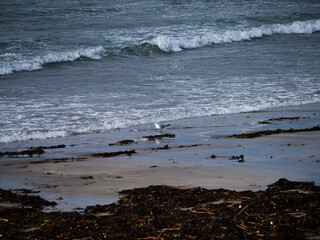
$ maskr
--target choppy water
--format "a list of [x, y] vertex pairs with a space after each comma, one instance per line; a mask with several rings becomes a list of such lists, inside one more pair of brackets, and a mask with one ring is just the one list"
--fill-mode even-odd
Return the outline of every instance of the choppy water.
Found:
[[158, 1], [127, 0], [113, 1], [48, 1], [14, 0], [0, 3], [0, 142], [7, 142], [65, 136], [80, 133], [92, 133], [159, 121], [172, 121], [178, 119], [265, 109], [280, 106], [320, 102], [320, 1], [180, 1], [176, 0]]

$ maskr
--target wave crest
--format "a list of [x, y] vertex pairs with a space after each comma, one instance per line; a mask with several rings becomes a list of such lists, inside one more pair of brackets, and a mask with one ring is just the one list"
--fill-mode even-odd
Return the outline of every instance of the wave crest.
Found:
[[249, 40], [256, 38], [278, 34], [308, 34], [313, 33], [320, 30], [320, 20], [311, 20], [309, 21], [304, 21], [294, 22], [291, 24], [281, 24], [265, 25], [258, 27], [246, 30], [229, 30], [221, 33], [211, 32], [199, 34], [195, 36], [185, 37], [173, 37], [165, 35], [159, 35], [155, 37], [150, 41], [145, 42], [158, 47], [163, 51], [168, 52], [176, 52], [180, 51], [184, 49], [191, 49], [198, 48], [214, 44], [228, 43]]
[[[87, 58], [96, 60], [101, 58], [105, 55], [148, 56], [153, 53], [162, 52], [177, 52], [186, 49], [200, 48], [214, 44], [218, 44], [236, 42], [249, 40], [277, 34], [308, 34], [320, 31], [320, 19], [305, 21], [299, 21], [288, 24], [281, 24], [263, 25], [259, 27], [255, 27], [250, 29], [234, 30], [227, 30], [223, 32], [218, 32], [211, 29], [191, 30], [184, 32], [179, 31], [174, 33], [167, 29], [161, 29], [162, 34], [155, 36], [150, 35], [150, 32], [146, 32], [143, 37], [133, 38], [128, 41], [121, 42], [120, 46], [113, 48], [107, 53], [104, 47], [100, 46], [77, 49], [78, 50], [52, 52], [37, 56], [30, 57], [17, 53], [5, 53], [0, 56], [1, 61], [0, 70], [0, 75], [10, 74], [14, 72], [26, 71], [30, 71], [42, 69], [44, 65], [52, 63], [76, 61], [81, 58]], [[151, 39], [149, 40], [142, 40], [144, 39]]]
[[44, 65], [51, 63], [74, 61], [83, 57], [84, 57], [96, 60], [102, 58], [106, 50], [101, 46], [97, 46], [99, 47], [94, 47], [63, 52], [52, 52], [42, 56], [37, 56], [30, 59], [26, 59], [19, 54], [7, 53], [0, 56], [7, 57], [14, 57], [13, 61], [5, 63], [4, 66], [0, 67], [0, 75], [10, 74], [10, 73], [22, 71], [30, 71], [42, 69]]

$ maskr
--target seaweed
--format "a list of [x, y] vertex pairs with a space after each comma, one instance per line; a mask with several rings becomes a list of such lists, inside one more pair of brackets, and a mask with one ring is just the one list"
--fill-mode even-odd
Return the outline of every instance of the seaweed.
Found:
[[135, 141], [133, 140], [120, 140], [122, 141], [118, 141], [114, 143], [110, 143], [109, 146], [120, 145], [120, 146], [125, 145], [129, 145], [133, 143], [135, 143]]
[[255, 138], [264, 136], [269, 135], [285, 133], [305, 132], [318, 131], [320, 131], [320, 127], [319, 125], [311, 128], [297, 129], [290, 128], [292, 129], [284, 129], [268, 130], [253, 132], [249, 133], [235, 134], [227, 137], [232, 138]]
[[280, 121], [287, 120], [296, 121], [304, 119], [307, 119], [311, 117], [307, 117], [300, 116], [296, 117], [288, 117], [272, 118], [265, 121], [260, 121], [257, 123], [262, 124], [271, 124], [271, 122]]
[[[14, 207], [8, 208], [0, 207], [1, 216], [0, 221], [0, 236], [5, 239], [305, 239], [318, 237], [320, 233], [320, 187], [311, 182], [295, 182], [280, 178], [276, 183], [270, 185], [266, 190], [257, 192], [249, 191], [243, 191], [239, 192], [230, 190], [218, 189], [209, 190], [201, 187], [189, 188], [170, 186], [152, 186], [127, 190], [120, 192], [123, 196], [118, 202], [107, 205], [88, 206], [83, 213], [75, 212], [57, 212], [45, 213], [39, 207], [29, 208], [20, 208]], [[9, 201], [7, 197], [0, 190], [1, 201]], [[12, 202], [18, 202], [22, 199], [17, 198]]]
[[22, 151], [8, 152], [0, 152], [0, 157], [5, 156], [12, 157], [16, 157], [20, 155], [28, 155], [29, 157], [33, 157], [33, 155], [37, 155], [39, 156], [45, 153], [44, 149], [51, 149], [64, 148], [67, 146], [63, 145], [57, 145], [55, 146], [49, 146], [47, 147], [43, 146], [35, 147], [31, 147], [27, 150]]
[[175, 134], [161, 134], [159, 135], [155, 135], [143, 136], [143, 138], [145, 138], [149, 140], [150, 141], [160, 140], [164, 138], [175, 138]]
[[20, 155], [28, 155], [29, 157], [33, 157], [33, 155], [37, 155], [39, 156], [43, 154], [44, 154], [44, 152], [43, 148], [39, 147], [37, 148], [31, 148], [27, 150], [22, 151], [10, 152], [0, 152], [0, 157], [5, 156], [12, 157], [16, 157]]
[[133, 154], [137, 154], [135, 150], [132, 150], [128, 151], [121, 151], [115, 152], [111, 152], [95, 153], [90, 155], [93, 157], [101, 157], [106, 158], [115, 157], [121, 155], [126, 155], [131, 156]]

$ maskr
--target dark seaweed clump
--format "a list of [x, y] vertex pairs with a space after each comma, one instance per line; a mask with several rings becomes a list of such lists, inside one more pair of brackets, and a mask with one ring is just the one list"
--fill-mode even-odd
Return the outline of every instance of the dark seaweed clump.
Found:
[[20, 155], [28, 155], [29, 157], [33, 157], [33, 155], [37, 155], [39, 156], [43, 154], [44, 152], [43, 148], [39, 147], [37, 148], [31, 148], [27, 150], [22, 151], [8, 152], [9, 151], [5, 152], [0, 152], [0, 157], [5, 156], [12, 157], [16, 157]]
[[16, 157], [20, 155], [28, 155], [29, 157], [33, 157], [33, 155], [37, 155], [39, 156], [45, 153], [44, 149], [53, 149], [64, 148], [67, 146], [63, 145], [58, 145], [54, 146], [46, 146], [32, 147], [27, 150], [22, 151], [8, 152], [0, 152], [0, 157], [5, 156], [12, 157]]
[[[305, 239], [320, 236], [320, 187], [310, 182], [292, 182], [285, 179], [281, 179], [264, 190], [256, 192], [248, 191], [239, 192], [221, 189], [209, 190], [202, 188], [183, 188], [168, 186], [152, 186], [123, 191], [124, 195], [117, 204], [91, 206], [86, 208], [84, 213], [72, 212], [59, 212], [45, 213], [35, 204], [33, 208], [7, 208], [0, 206], [0, 236], [4, 239]], [[1, 201], [8, 201], [7, 194], [1, 191]], [[22, 200], [18, 198], [11, 201], [18, 202]]]
[[[54, 202], [50, 202], [41, 198], [38, 196], [28, 196], [27, 194], [31, 193], [35, 193], [34, 192], [30, 190], [24, 189], [19, 190], [20, 193], [25, 193], [23, 194], [19, 194], [11, 192], [13, 191], [0, 189], [0, 215], [1, 217], [3, 208], [1, 205], [1, 203], [17, 203], [21, 204], [22, 207], [31, 208], [37, 208], [41, 209], [45, 206], [54, 206], [57, 204]], [[0, 224], [1, 226], [1, 222], [0, 220]], [[1, 235], [1, 230], [0, 233]]]
[[131, 156], [132, 154], [136, 154], [136, 151], [135, 150], [131, 150], [129, 151], [121, 151], [115, 152], [111, 152], [95, 153], [90, 155], [93, 157], [101, 157], [106, 158], [115, 157], [121, 155], [126, 155]]
[[311, 128], [299, 129], [284, 129], [268, 130], [253, 132], [251, 133], [235, 134], [229, 137], [234, 138], [255, 138], [263, 136], [276, 134], [285, 133], [305, 132], [318, 131], [320, 130], [320, 126], [319, 125]]
[[295, 121], [301, 120], [303, 119], [307, 119], [311, 117], [307, 117], [299, 116], [297, 117], [288, 117], [272, 118], [265, 121], [260, 121], [257, 123], [262, 124], [271, 124], [271, 122], [280, 121], [288, 120]]
[[[47, 149], [55, 149], [64, 148], [67, 146], [63, 144], [59, 145], [49, 146], [41, 146], [36, 148]], [[30, 149], [34, 149], [32, 146]]]
[[175, 138], [175, 134], [161, 134], [159, 135], [155, 135], [143, 136], [143, 138], [145, 138], [149, 140], [150, 141], [160, 140], [164, 138]]
[[[181, 145], [176, 147], [172, 147], [174, 148], [180, 148], [178, 149], [183, 148], [189, 148], [201, 146], [199, 144], [195, 144], [193, 145]], [[153, 148], [150, 150], [168, 150], [170, 149], [173, 148], [167, 145], [166, 145], [162, 147]]]
[[153, 148], [150, 150], [168, 150], [172, 148], [167, 145], [166, 145], [162, 147]]
[[120, 146], [125, 145], [129, 145], [135, 142], [134, 140], [122, 140], [114, 143], [110, 143], [109, 146], [120, 145]]

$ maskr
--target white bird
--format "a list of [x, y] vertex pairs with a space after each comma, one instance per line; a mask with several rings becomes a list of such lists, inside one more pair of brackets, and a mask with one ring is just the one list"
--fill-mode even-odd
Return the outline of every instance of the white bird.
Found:
[[166, 124], [154, 123], [155, 127], [158, 129], [162, 129], [166, 127], [170, 126], [170, 124]]

